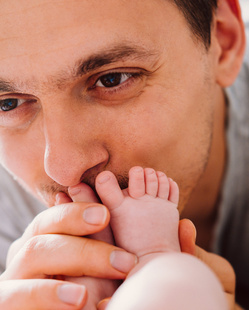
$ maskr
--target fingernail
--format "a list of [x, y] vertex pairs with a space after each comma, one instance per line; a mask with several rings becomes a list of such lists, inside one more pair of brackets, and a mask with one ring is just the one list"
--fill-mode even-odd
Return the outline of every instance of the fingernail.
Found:
[[118, 250], [116, 250], [112, 252], [110, 256], [110, 262], [113, 268], [117, 269], [119, 271], [124, 273], [128, 273], [132, 268], [134, 268], [137, 262], [137, 258], [135, 255], [128, 253], [124, 251]]
[[107, 216], [107, 209], [103, 206], [92, 206], [94, 207], [90, 207], [84, 210], [83, 217], [86, 223], [93, 225], [100, 225], [105, 223]]
[[59, 286], [57, 291], [59, 299], [63, 302], [69, 304], [79, 306], [81, 303], [86, 293], [86, 288], [83, 286], [72, 284], [64, 284], [60, 286]]

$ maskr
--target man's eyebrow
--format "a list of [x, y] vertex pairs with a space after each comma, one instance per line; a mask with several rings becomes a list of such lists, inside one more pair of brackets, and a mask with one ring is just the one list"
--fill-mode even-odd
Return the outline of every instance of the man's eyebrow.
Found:
[[16, 83], [6, 80], [0, 78], [0, 92], [22, 92], [23, 86], [26, 89], [31, 87], [44, 89], [52, 89], [55, 87], [60, 89], [66, 87], [70, 80], [75, 79], [86, 74], [88, 74], [107, 65], [120, 61], [131, 60], [136, 60], [140, 59], [143, 60], [152, 58], [154, 64], [158, 58], [158, 53], [154, 50], [148, 50], [141, 46], [125, 44], [119, 44], [108, 49], [106, 48], [92, 55], [87, 58], [82, 58], [76, 61], [72, 67], [61, 71], [47, 77], [47, 79], [39, 83], [34, 79], [27, 81], [19, 81]]
[[0, 79], [0, 92], [15, 92], [19, 90], [10, 82]]
[[76, 61], [71, 69], [64, 71], [57, 75], [50, 76], [47, 84], [51, 86], [56, 84], [57, 88], [64, 88], [68, 84], [71, 79], [76, 79], [84, 75], [89, 74], [94, 71], [103, 67], [119, 61], [121, 62], [127, 60], [136, 60], [140, 59], [143, 61], [151, 58], [153, 61], [153, 65], [158, 59], [159, 53], [154, 50], [150, 50], [146, 49], [142, 46], [125, 44], [121, 44], [110, 47], [112, 48], [105, 48], [91, 55], [87, 58], [82, 58]]
[[150, 58], [158, 54], [154, 51], [150, 51], [140, 46], [118, 45], [108, 50], [104, 50], [95, 54], [91, 55], [88, 59], [82, 59], [78, 61], [75, 66], [75, 71], [76, 75], [83, 75], [107, 65], [120, 61], [125, 61], [123, 60], [130, 59], [134, 60], [141, 59]]

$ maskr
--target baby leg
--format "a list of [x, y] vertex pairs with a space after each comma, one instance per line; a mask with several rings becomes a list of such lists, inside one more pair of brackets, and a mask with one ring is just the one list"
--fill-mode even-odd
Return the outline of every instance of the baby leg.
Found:
[[165, 309], [176, 310], [188, 309], [195, 310], [227, 310], [228, 307], [222, 287], [216, 277], [209, 268], [196, 258], [187, 254], [176, 252], [160, 254], [155, 258], [150, 261], [142, 268], [126, 280], [118, 289], [113, 296], [106, 310], [152, 310], [156, 309], [161, 310]]

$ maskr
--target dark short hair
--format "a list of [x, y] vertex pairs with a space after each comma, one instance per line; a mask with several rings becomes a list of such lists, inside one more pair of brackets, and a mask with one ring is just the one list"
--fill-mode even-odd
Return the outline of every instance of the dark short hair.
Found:
[[211, 30], [214, 12], [217, 7], [217, 0], [170, 0], [175, 3], [178, 8], [184, 15], [195, 37], [201, 41], [208, 50], [211, 42]]

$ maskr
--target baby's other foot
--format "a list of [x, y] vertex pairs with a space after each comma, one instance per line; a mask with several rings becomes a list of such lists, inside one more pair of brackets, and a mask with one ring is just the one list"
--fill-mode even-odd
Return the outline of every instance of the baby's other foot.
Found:
[[133, 167], [129, 172], [129, 184], [128, 189], [121, 190], [114, 174], [108, 171], [101, 172], [96, 179], [96, 189], [102, 202], [109, 208], [111, 215], [111, 225], [117, 245], [140, 256], [150, 253], [174, 250], [180, 251], [178, 239], [178, 228], [179, 216], [177, 208], [179, 193], [177, 184], [170, 179], [169, 180], [163, 172], [156, 172], [150, 168]]

